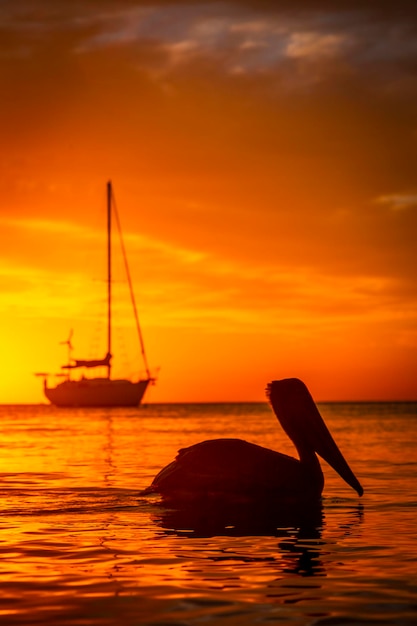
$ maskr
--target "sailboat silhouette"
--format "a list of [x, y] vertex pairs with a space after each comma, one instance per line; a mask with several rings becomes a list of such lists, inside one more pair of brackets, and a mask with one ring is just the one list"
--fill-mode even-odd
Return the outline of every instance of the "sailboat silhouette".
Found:
[[[122, 242], [122, 248], [138, 335], [146, 373], [146, 377], [142, 378], [135, 382], [125, 379], [115, 379], [111, 377], [112, 345], [112, 247], [111, 243], [112, 227], [112, 213], [114, 213], [120, 231], [120, 225], [113, 195], [112, 185], [110, 180], [107, 184], [107, 351], [103, 359], [72, 359], [71, 331], [69, 338], [65, 343], [68, 347], [68, 363], [61, 367], [67, 371], [66, 379], [53, 387], [48, 387], [47, 374], [38, 374], [44, 378], [44, 393], [46, 397], [53, 405], [61, 407], [99, 407], [138, 406], [141, 402], [149, 384], [155, 382], [155, 378], [151, 376], [146, 357], [143, 339], [139, 323], [125, 250]], [[72, 380], [69, 374], [71, 370], [82, 368], [93, 369], [99, 367], [107, 367], [107, 377], [87, 377], [83, 375], [79, 380]]]

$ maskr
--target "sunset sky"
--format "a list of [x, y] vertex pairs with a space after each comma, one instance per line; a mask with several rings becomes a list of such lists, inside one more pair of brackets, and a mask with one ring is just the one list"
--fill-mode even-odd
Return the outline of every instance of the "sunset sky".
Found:
[[[1, 371], [0, 402], [43, 402], [42, 383], [33, 372], [57, 372], [68, 356], [64, 342], [73, 328], [74, 357], [104, 356], [105, 269], [104, 246], [105, 184], [111, 178], [123, 228], [150, 367], [160, 369], [158, 383], [147, 396], [151, 402], [180, 401], [263, 400], [266, 382], [295, 375], [305, 381], [317, 400], [417, 399], [417, 5], [415, 1], [279, 1], [181, 2], [4, 0], [0, 3], [1, 155], [0, 182], [0, 309]], [[125, 307], [119, 305], [121, 331], [115, 329], [115, 376], [136, 374]], [[123, 359], [116, 365], [119, 337]]]

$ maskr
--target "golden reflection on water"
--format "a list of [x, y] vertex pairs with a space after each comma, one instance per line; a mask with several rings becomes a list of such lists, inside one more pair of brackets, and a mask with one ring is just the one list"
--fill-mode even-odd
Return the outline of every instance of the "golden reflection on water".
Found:
[[0, 500], [0, 619], [11, 625], [25, 618], [45, 623], [97, 624], [142, 623], [193, 624], [209, 617], [217, 624], [253, 624], [262, 613], [265, 619], [297, 624], [311, 624], [311, 615], [326, 618], [353, 616], [394, 625], [400, 611], [403, 624], [412, 624], [416, 614], [410, 606], [416, 591], [417, 550], [414, 546], [416, 465], [413, 454], [417, 431], [416, 412], [382, 415], [376, 407], [323, 407], [322, 413], [340, 447], [366, 490], [362, 500], [330, 469], [323, 464], [326, 481], [322, 508], [294, 521], [273, 510], [172, 511], [159, 505], [157, 498], [138, 498], [137, 492], [148, 484], [156, 472], [174, 457], [177, 449], [208, 437], [241, 437], [294, 455], [291, 445], [266, 405], [242, 407], [143, 407], [139, 410], [67, 411], [44, 407], [0, 408]]

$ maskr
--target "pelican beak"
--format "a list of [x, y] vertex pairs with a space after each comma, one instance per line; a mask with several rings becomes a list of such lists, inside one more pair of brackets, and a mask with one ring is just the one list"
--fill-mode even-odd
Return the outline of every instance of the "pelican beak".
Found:
[[[347, 462], [333, 438], [323, 420], [317, 408], [316, 407], [317, 415], [316, 427], [314, 430], [315, 445], [314, 446], [316, 453], [325, 460], [345, 481], [349, 485], [357, 492], [359, 496], [363, 496], [363, 489]], [[318, 428], [319, 423], [320, 427]]]

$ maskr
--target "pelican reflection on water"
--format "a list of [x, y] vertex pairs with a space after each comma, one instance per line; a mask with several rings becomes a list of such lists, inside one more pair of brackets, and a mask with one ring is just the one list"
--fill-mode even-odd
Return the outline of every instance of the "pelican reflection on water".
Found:
[[206, 500], [224, 502], [230, 505], [261, 501], [284, 507], [310, 504], [319, 501], [324, 485], [324, 479], [317, 453], [361, 496], [363, 492], [362, 486], [353, 473], [325, 424], [305, 384], [299, 379], [291, 378], [271, 382], [267, 388], [267, 397], [282, 427], [297, 449], [299, 459], [235, 438], [225, 438], [204, 441], [180, 450], [174, 460], [157, 474], [149, 487], [142, 491], [140, 495], [160, 494], [164, 502], [180, 506]]

